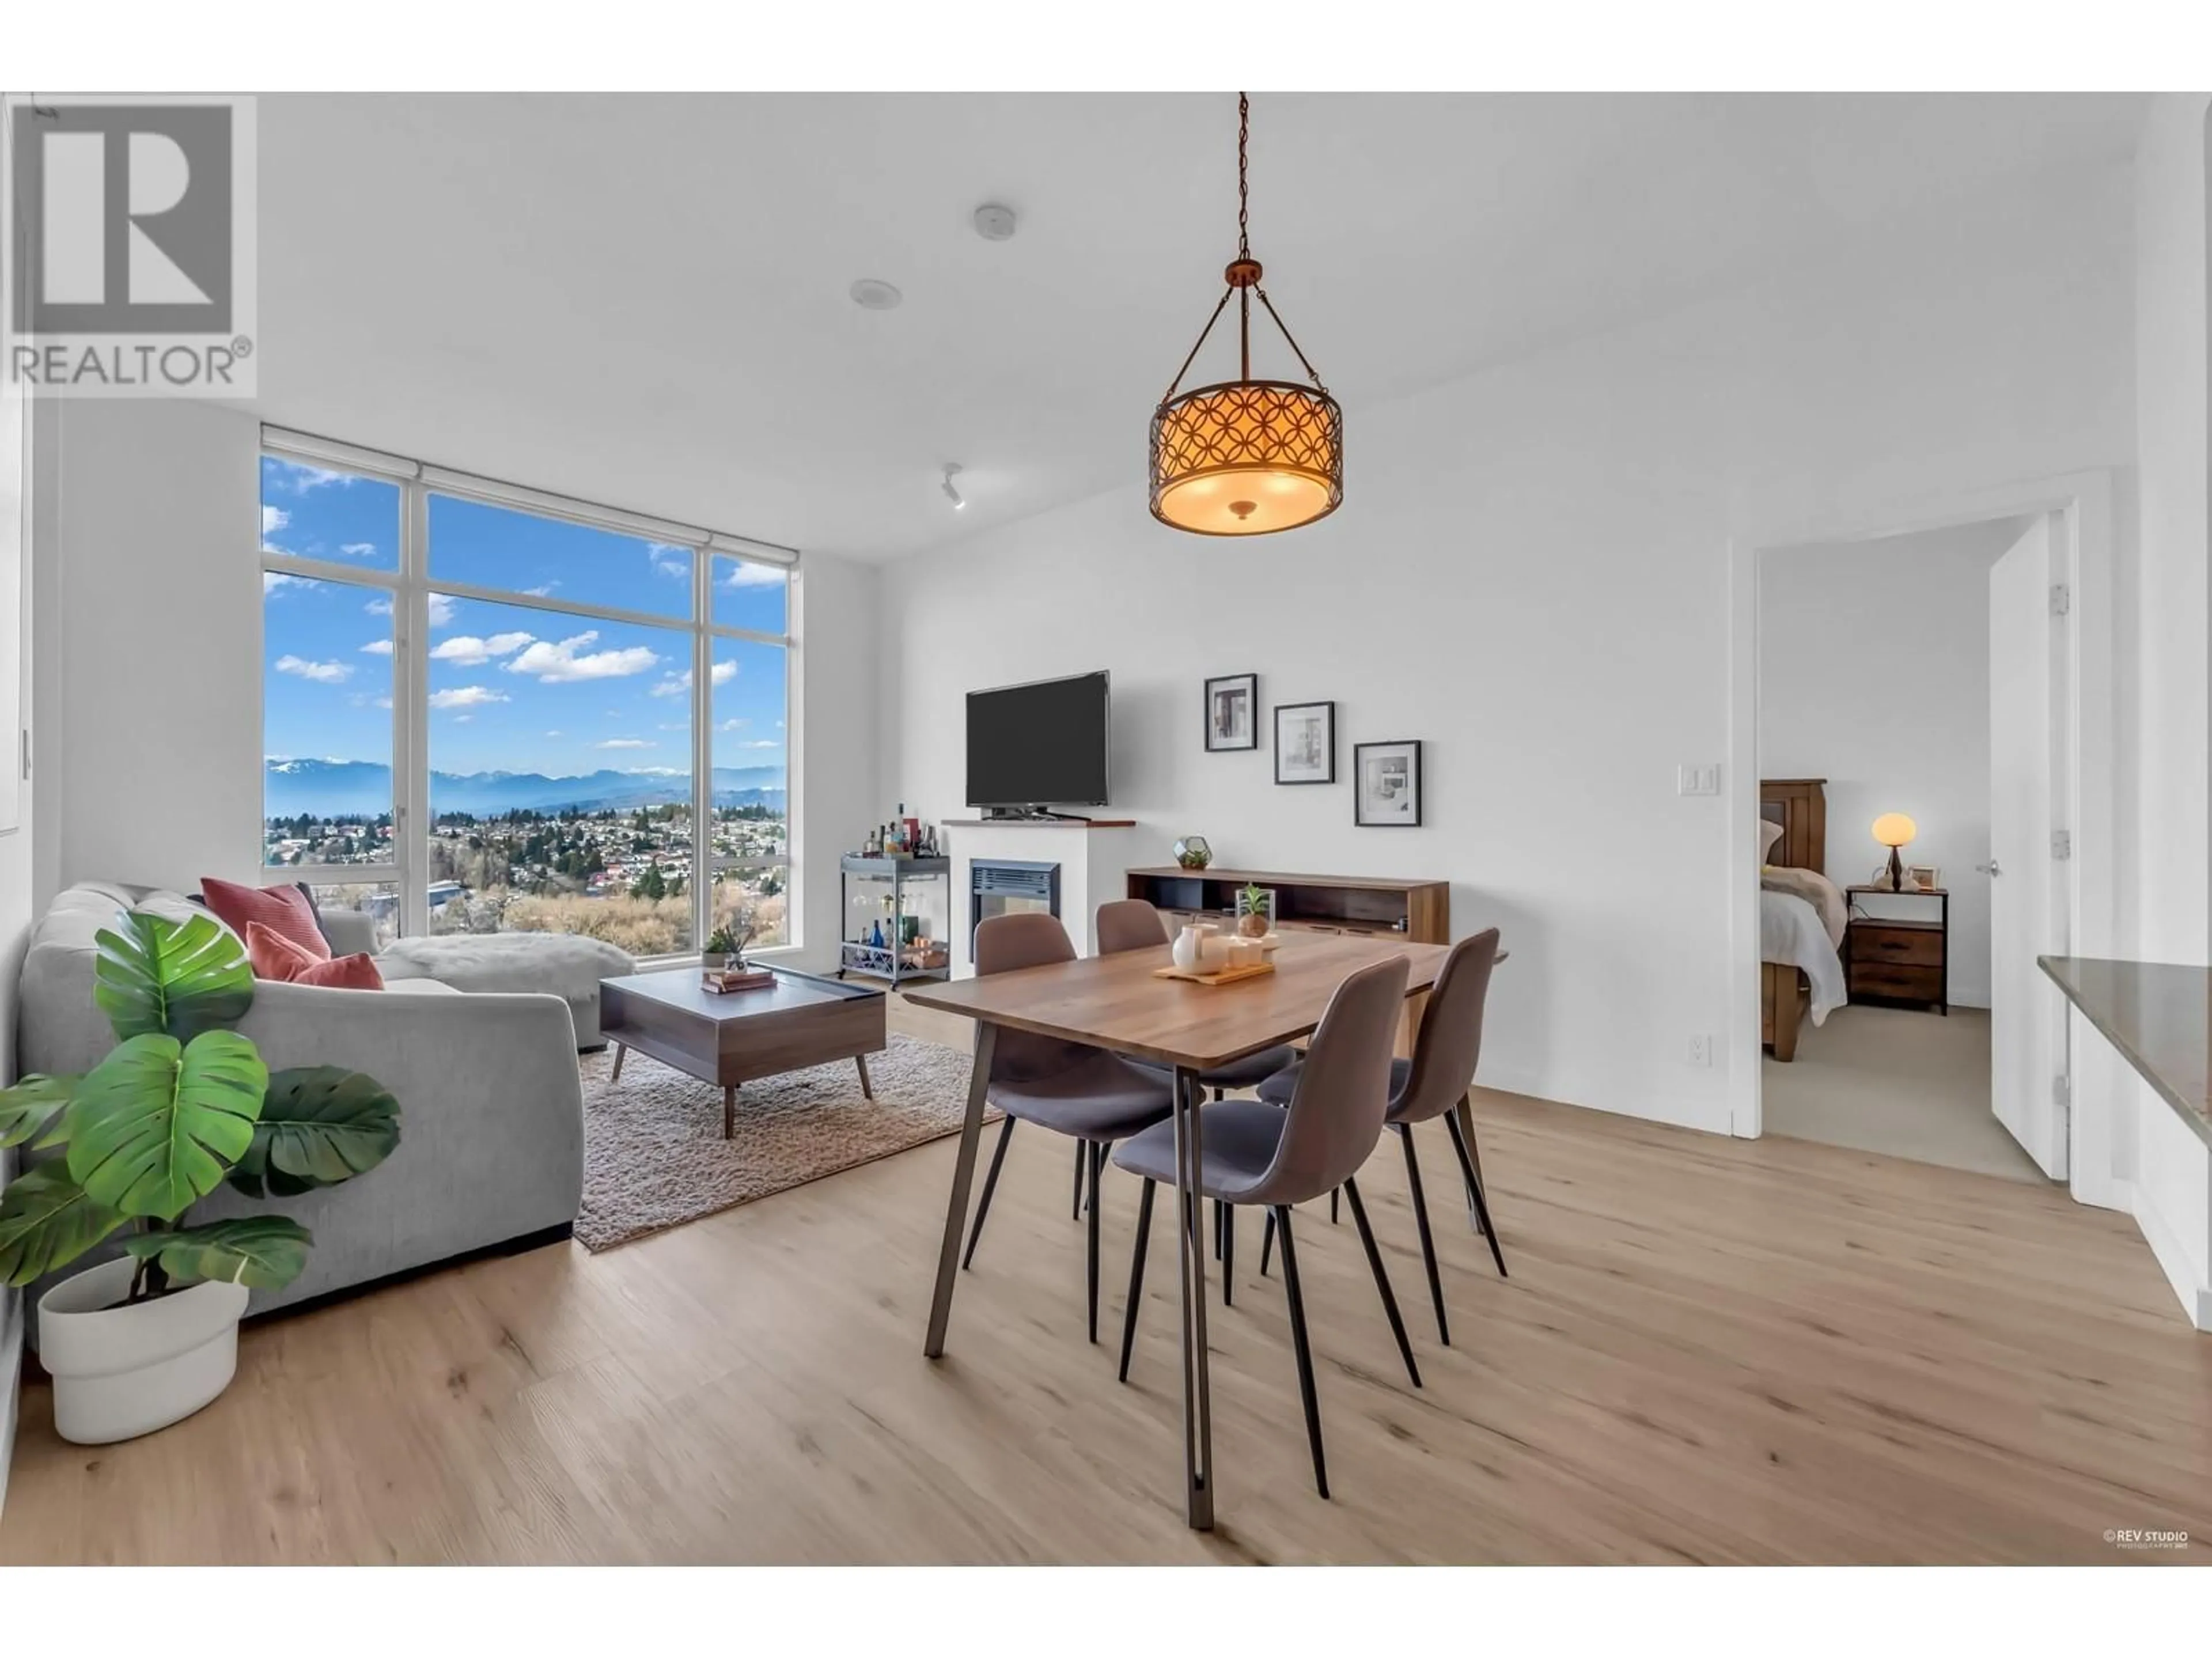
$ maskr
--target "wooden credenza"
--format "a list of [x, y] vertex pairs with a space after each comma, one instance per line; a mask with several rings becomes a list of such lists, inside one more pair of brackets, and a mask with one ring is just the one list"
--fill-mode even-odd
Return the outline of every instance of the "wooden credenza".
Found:
[[1274, 891], [1278, 927], [1287, 929], [1369, 934], [1397, 934], [1419, 943], [1449, 944], [1449, 884], [1437, 880], [1328, 876], [1212, 867], [1197, 871], [1166, 866], [1129, 870], [1127, 896], [1146, 900], [1170, 915], [1200, 915], [1216, 919], [1233, 911], [1237, 892], [1249, 884]]
[[[1126, 896], [1152, 902], [1173, 926], [1190, 919], [1220, 920], [1233, 911], [1237, 890], [1249, 884], [1273, 890], [1276, 896], [1276, 924], [1279, 930], [1402, 937], [1419, 944], [1449, 945], [1449, 884], [1437, 880], [1329, 876], [1214, 867], [1196, 871], [1165, 866], [1128, 870]], [[1427, 995], [1422, 993], [1408, 999], [1396, 1042], [1399, 1054], [1410, 1055]]]

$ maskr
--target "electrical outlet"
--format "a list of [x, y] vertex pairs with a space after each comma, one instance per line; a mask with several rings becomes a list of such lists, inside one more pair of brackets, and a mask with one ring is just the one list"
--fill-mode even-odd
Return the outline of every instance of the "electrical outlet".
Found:
[[1686, 1054], [1687, 1061], [1692, 1066], [1710, 1067], [1712, 1063], [1712, 1036], [1709, 1034], [1692, 1034], [1688, 1040]]
[[1681, 796], [1717, 796], [1719, 793], [1719, 767], [1716, 764], [1681, 765], [1678, 769], [1678, 793]]

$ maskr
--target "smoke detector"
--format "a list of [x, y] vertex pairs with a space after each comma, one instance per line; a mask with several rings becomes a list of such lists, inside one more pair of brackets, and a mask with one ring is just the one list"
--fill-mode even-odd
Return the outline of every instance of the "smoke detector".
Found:
[[864, 277], [854, 281], [850, 287], [849, 295], [854, 302], [865, 309], [874, 311], [888, 311], [897, 307], [902, 301], [902, 293], [895, 285], [879, 279]]
[[1015, 235], [1018, 220], [1013, 210], [999, 204], [987, 204], [976, 209], [973, 216], [973, 225], [979, 236], [990, 241], [1006, 241]]

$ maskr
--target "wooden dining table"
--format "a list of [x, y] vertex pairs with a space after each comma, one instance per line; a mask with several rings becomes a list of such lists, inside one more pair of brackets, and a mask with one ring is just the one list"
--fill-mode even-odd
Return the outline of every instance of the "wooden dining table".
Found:
[[938, 1266], [924, 1353], [933, 1359], [944, 1352], [998, 1031], [1010, 1029], [1093, 1046], [1172, 1067], [1183, 1401], [1186, 1515], [1194, 1529], [1212, 1527], [1215, 1489], [1206, 1318], [1206, 1261], [1195, 1198], [1202, 1152], [1201, 1072], [1313, 1033], [1338, 985], [1350, 974], [1379, 961], [1402, 957], [1409, 966], [1408, 996], [1432, 988], [1448, 949], [1381, 935], [1287, 933], [1273, 956], [1275, 973], [1216, 987], [1158, 977], [1154, 972], [1170, 960], [1165, 945], [904, 989], [915, 1006], [971, 1017], [976, 1023], [973, 1065]]

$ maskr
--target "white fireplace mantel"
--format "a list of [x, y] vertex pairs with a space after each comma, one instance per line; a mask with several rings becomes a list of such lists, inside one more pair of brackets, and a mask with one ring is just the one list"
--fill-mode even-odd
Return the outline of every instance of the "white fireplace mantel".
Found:
[[1127, 896], [1127, 870], [1141, 863], [1139, 827], [1131, 823], [1094, 823], [1082, 821], [952, 821], [944, 824], [945, 846], [951, 860], [951, 971], [956, 979], [972, 975], [972, 863], [1000, 859], [1059, 865], [1060, 918], [1079, 955], [1095, 952], [1095, 913], [1099, 904]]

